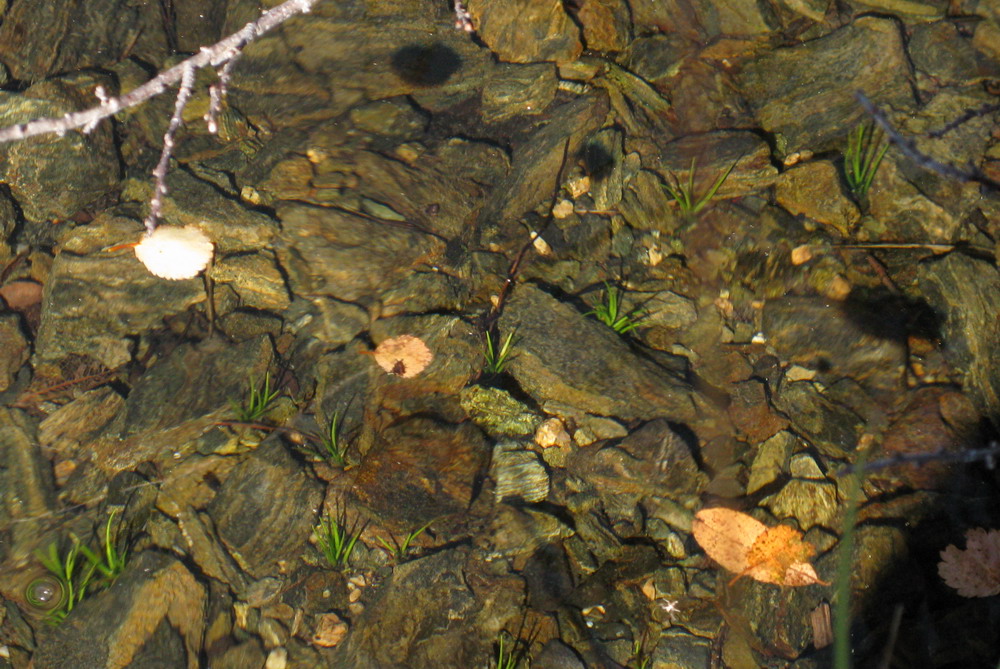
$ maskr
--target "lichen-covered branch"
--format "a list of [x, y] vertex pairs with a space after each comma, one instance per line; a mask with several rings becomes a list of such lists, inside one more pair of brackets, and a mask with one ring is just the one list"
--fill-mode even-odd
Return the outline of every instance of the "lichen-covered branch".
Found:
[[211, 132], [217, 130], [217, 118], [234, 63], [248, 44], [292, 17], [309, 12], [319, 0], [288, 0], [280, 5], [262, 13], [260, 17], [212, 46], [204, 47], [196, 54], [158, 75], [144, 84], [121, 96], [111, 96], [100, 86], [95, 90], [100, 103], [95, 107], [58, 117], [38, 119], [0, 129], [0, 143], [8, 142], [46, 134], [64, 135], [67, 131], [78, 130], [88, 134], [103, 120], [125, 109], [136, 106], [179, 83], [174, 113], [164, 137], [161, 156], [153, 172], [155, 187], [149, 214], [144, 222], [150, 235], [155, 228], [162, 208], [162, 202], [167, 190], [165, 179], [177, 132], [182, 124], [182, 113], [191, 95], [196, 71], [205, 67], [215, 67], [219, 74], [219, 80], [210, 91], [211, 105], [204, 118]]

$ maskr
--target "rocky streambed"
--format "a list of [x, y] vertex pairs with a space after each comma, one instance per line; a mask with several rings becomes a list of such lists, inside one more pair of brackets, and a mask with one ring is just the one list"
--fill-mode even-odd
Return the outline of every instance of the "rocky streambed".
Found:
[[[162, 138], [174, 104], [167, 94], [91, 132], [0, 145], [0, 566], [0, 665], [16, 667], [494, 667], [511, 658], [534, 667], [826, 667], [831, 663], [830, 609], [850, 594], [851, 643], [859, 666], [994, 667], [998, 658], [995, 597], [963, 599], [937, 577], [938, 553], [971, 528], [997, 526], [997, 479], [988, 462], [956, 462], [991, 442], [1000, 410], [1000, 279], [994, 250], [1000, 234], [1000, 175], [1000, 15], [994, 2], [877, 0], [684, 3], [658, 0], [469, 0], [473, 33], [454, 28], [454, 6], [439, 0], [325, 1], [250, 45], [233, 69], [218, 134], [204, 128], [211, 71], [200, 75], [170, 167], [163, 225], [196, 226], [215, 244], [215, 260], [203, 277], [172, 282], [150, 275], [126, 245], [139, 240]], [[245, 0], [135, 5], [118, 0], [81, 3], [0, 3], [0, 126], [89, 106], [97, 85], [122, 93], [255, 18], [261, 7]], [[724, 570], [691, 535], [696, 512], [717, 506], [748, 513], [768, 527], [787, 525], [814, 548], [815, 585], [780, 585]], [[889, 145], [857, 100], [865, 93], [920, 155], [980, 178], [964, 181]], [[851, 481], [861, 481], [856, 525], [847, 522]], [[850, 559], [848, 588], [835, 586], [840, 559]], [[845, 468], [862, 461], [881, 465], [851, 476]], [[854, 161], [872, 166], [859, 186]], [[415, 356], [394, 341], [426, 346]]]

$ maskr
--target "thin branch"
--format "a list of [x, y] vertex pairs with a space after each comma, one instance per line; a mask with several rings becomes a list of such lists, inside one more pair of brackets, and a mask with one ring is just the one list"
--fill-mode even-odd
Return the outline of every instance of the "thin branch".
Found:
[[[903, 464], [911, 464], [916, 465], [924, 463], [937, 461], [946, 462], [969, 463], [983, 461], [989, 469], [993, 468], [1000, 453], [1000, 444], [991, 441], [988, 447], [979, 449], [972, 449], [956, 452], [948, 451], [944, 449], [926, 453], [901, 454], [870, 462], [864, 465], [863, 471], [867, 472]], [[856, 472], [858, 468], [853, 465], [849, 465], [837, 472], [838, 477], [850, 475]]]
[[265, 12], [255, 21], [249, 23], [240, 30], [210, 47], [204, 47], [196, 54], [126, 94], [118, 97], [108, 96], [101, 90], [98, 94], [100, 105], [89, 109], [71, 113], [59, 118], [44, 118], [0, 129], [0, 143], [23, 139], [44, 134], [64, 135], [67, 131], [81, 129], [85, 132], [92, 131], [100, 121], [113, 115], [124, 109], [135, 106], [165, 91], [180, 81], [189, 67], [195, 70], [210, 66], [218, 68], [235, 58], [247, 44], [276, 27], [293, 16], [308, 13], [319, 0], [288, 0], [282, 4]]
[[155, 184], [153, 196], [150, 201], [150, 211], [144, 222], [148, 235], [153, 233], [159, 219], [164, 198], [167, 193], [166, 178], [169, 162], [174, 147], [176, 133], [182, 124], [183, 111], [190, 97], [194, 83], [196, 71], [194, 67], [189, 65], [183, 71], [181, 82], [175, 104], [175, 109], [163, 138], [163, 145], [160, 158], [153, 171], [153, 175]]
[[970, 162], [967, 168], [962, 169], [955, 166], [937, 161], [919, 150], [914, 140], [903, 136], [894, 128], [885, 115], [878, 107], [860, 91], [856, 91], [854, 95], [864, 109], [882, 129], [893, 143], [897, 145], [901, 152], [907, 157], [922, 167], [932, 170], [946, 177], [965, 182], [977, 182], [994, 189], [1000, 190], [1000, 184], [986, 176], [981, 170]]

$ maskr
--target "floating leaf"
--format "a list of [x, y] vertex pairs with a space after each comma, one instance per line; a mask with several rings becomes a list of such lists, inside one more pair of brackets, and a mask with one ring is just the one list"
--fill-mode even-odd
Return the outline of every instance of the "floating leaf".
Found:
[[433, 359], [433, 354], [422, 340], [412, 335], [402, 335], [385, 340], [377, 346], [373, 353], [376, 363], [388, 373], [405, 378], [411, 378], [416, 376], [426, 368]]
[[711, 558], [728, 570], [737, 574], [733, 581], [743, 576], [748, 576], [756, 580], [777, 585], [800, 586], [815, 584], [829, 585], [819, 579], [809, 560], [815, 555], [815, 547], [802, 540], [802, 533], [786, 525], [769, 528], [749, 515], [726, 508], [711, 508], [698, 512], [692, 524], [692, 531], [696, 540]]
[[963, 597], [984, 597], [1000, 594], [1000, 530], [986, 530], [982, 528], [972, 528], [966, 532], [966, 550], [961, 550], [950, 544], [940, 553], [942, 560], [938, 565], [938, 573], [947, 585], [953, 588]]
[[154, 276], [171, 280], [179, 280], [192, 278], [206, 268], [213, 255], [213, 244], [205, 233], [193, 225], [184, 227], [166, 226], [157, 227], [151, 234], [144, 237], [134, 248], [135, 255]]

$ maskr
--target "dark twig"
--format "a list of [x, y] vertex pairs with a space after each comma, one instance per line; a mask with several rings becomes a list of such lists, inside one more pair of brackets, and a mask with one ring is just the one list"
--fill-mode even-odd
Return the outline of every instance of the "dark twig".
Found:
[[995, 104], [985, 103], [977, 109], [972, 109], [968, 110], [960, 117], [949, 123], [939, 130], [928, 133], [929, 137], [937, 139], [942, 137], [949, 132], [972, 119], [983, 116], [991, 112], [1000, 111], [1000, 104]]
[[[997, 456], [1000, 456], [1000, 443], [991, 441], [988, 447], [980, 449], [973, 449], [957, 452], [944, 451], [943, 449], [928, 453], [902, 454], [866, 463], [862, 469], [867, 472], [903, 464], [920, 464], [937, 461], [945, 462], [968, 463], [984, 461], [987, 467], [993, 469]], [[837, 477], [847, 476], [855, 473], [857, 468], [853, 465], [848, 465], [838, 472]]]
[[1000, 184], [987, 177], [980, 169], [971, 163], [964, 170], [953, 165], [940, 162], [921, 152], [917, 147], [913, 139], [904, 137], [895, 129], [881, 110], [860, 91], [856, 91], [855, 96], [861, 105], [905, 156], [922, 167], [932, 170], [946, 177], [965, 182], [976, 182], [1000, 191]]

